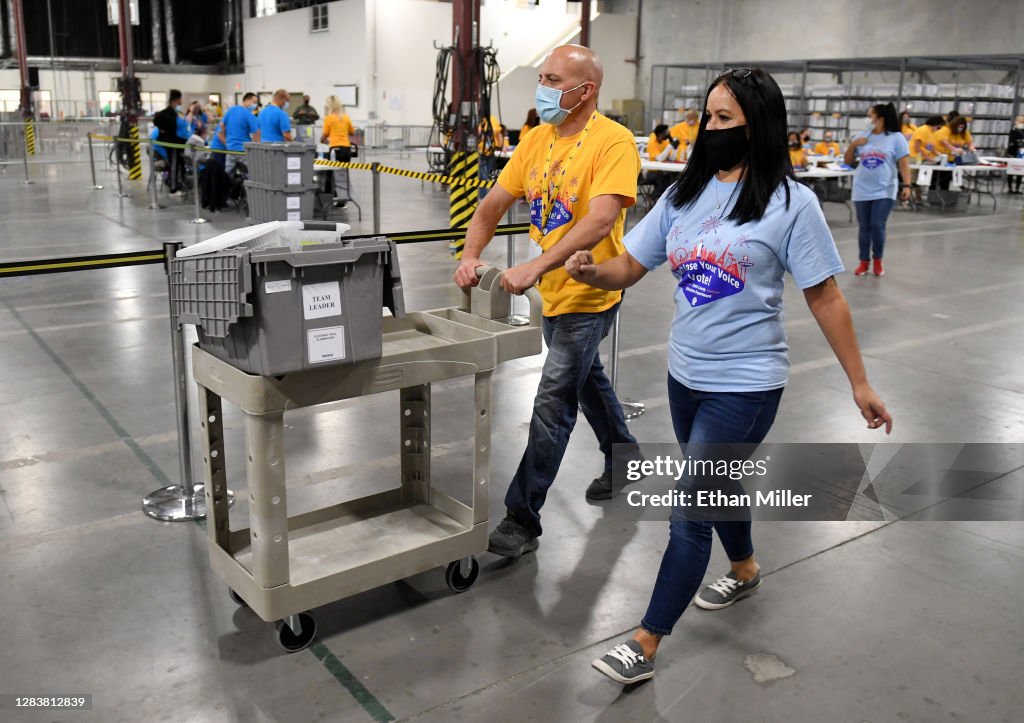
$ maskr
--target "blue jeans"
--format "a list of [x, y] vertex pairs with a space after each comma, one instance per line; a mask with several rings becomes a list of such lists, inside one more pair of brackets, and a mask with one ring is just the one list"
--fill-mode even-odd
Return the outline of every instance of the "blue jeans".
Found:
[[859, 257], [861, 261], [868, 261], [872, 259], [882, 259], [886, 237], [886, 223], [895, 201], [889, 198], [854, 202], [859, 229], [858, 235], [859, 245]]
[[[712, 542], [712, 529], [717, 533], [730, 561], [741, 561], [754, 554], [750, 521], [706, 521], [686, 520], [675, 508], [670, 518], [669, 542], [663, 557], [647, 611], [641, 623], [643, 629], [655, 635], [669, 635], [700, 586], [709, 564]], [[722, 443], [760, 443], [771, 428], [783, 392], [782, 388], [760, 392], [701, 392], [690, 389], [670, 376], [668, 382], [669, 405], [676, 437], [679, 444]]]
[[611, 473], [613, 444], [636, 444], [636, 440], [627, 429], [621, 406], [606, 375], [598, 353], [598, 346], [610, 331], [619, 308], [618, 304], [603, 312], [566, 314], [543, 318], [543, 334], [548, 350], [534, 404], [526, 449], [505, 496], [505, 507], [518, 523], [537, 534], [541, 534], [540, 513], [548, 491], [556, 476], [580, 408], [594, 431], [604, 458], [605, 471]]

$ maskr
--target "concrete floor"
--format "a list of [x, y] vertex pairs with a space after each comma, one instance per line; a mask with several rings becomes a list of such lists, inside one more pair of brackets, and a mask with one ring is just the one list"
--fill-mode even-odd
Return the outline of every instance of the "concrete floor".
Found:
[[[574, 437], [545, 511], [547, 530], [539, 552], [511, 565], [485, 552], [479, 582], [463, 596], [450, 594], [439, 569], [318, 609], [319, 643], [293, 656], [278, 651], [269, 625], [234, 604], [208, 563], [203, 526], [152, 522], [138, 511], [142, 496], [178, 478], [164, 280], [160, 265], [0, 280], [0, 603], [0, 693], [93, 693], [92, 713], [24, 713], [4, 720], [145, 721], [709, 721], [1019, 721], [1014, 695], [1024, 654], [1019, 600], [1024, 592], [1024, 523], [831, 522], [757, 524], [754, 537], [766, 578], [760, 593], [724, 612], [689, 611], [662, 649], [654, 682], [626, 691], [592, 671], [589, 661], [632, 630], [643, 612], [667, 536], [665, 523], [631, 523], [583, 500], [583, 488], [601, 468], [592, 435], [583, 427]], [[998, 211], [973, 205], [967, 214], [893, 213], [886, 257], [889, 276], [840, 279], [853, 311], [872, 380], [896, 417], [892, 442], [1020, 442], [1024, 437], [1024, 277], [1024, 222], [1019, 198], [1000, 195]], [[157, 248], [162, 240], [193, 242], [241, 224], [237, 214], [219, 213], [203, 226], [189, 225], [191, 205], [148, 211], [143, 188], [118, 201], [110, 174], [101, 192], [88, 189], [87, 167], [35, 167], [32, 187], [20, 184], [20, 168], [0, 176], [0, 261]], [[299, 508], [393, 483], [397, 473], [396, 420], [396, 394], [299, 411], [288, 417], [289, 506]], [[864, 429], [837, 364], [794, 288], [786, 289], [793, 374], [770, 440], [868, 443], [882, 438]], [[672, 440], [664, 389], [670, 282], [663, 269], [642, 281], [623, 306], [620, 393], [649, 407], [631, 426], [642, 442]], [[495, 376], [492, 518], [501, 516], [504, 487], [522, 451], [540, 357], [505, 364]], [[434, 472], [454, 488], [469, 484], [465, 384], [449, 383], [435, 391]], [[457, 304], [444, 243], [402, 247], [401, 260], [409, 309]], [[383, 177], [384, 231], [445, 227], [448, 212], [443, 194], [414, 180]], [[239, 415], [226, 412], [229, 480], [239, 499], [234, 515], [246, 515]], [[846, 264], [855, 261], [856, 232], [840, 206], [825, 209]], [[774, 655], [792, 674], [766, 682], [754, 681], [755, 655]], [[354, 187], [369, 231], [369, 179], [356, 176]], [[709, 576], [726, 569], [717, 542]], [[416, 155], [388, 162], [417, 169], [424, 161]], [[496, 241], [490, 261], [502, 263], [505, 244]]]

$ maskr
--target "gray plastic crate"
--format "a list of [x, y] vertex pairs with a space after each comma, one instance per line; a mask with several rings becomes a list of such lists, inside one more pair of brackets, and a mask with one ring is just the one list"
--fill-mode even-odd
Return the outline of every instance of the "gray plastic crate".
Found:
[[317, 187], [314, 183], [306, 188], [286, 189], [272, 187], [252, 181], [245, 181], [246, 196], [249, 220], [255, 222], [280, 221], [295, 221], [313, 217]]
[[292, 188], [307, 187], [313, 183], [316, 145], [304, 142], [288, 142], [284, 143], [244, 143], [249, 180], [262, 184], [279, 188]]
[[[346, 364], [381, 357], [382, 306], [387, 306], [395, 317], [404, 317], [404, 301], [395, 243], [384, 237], [345, 239], [339, 236], [336, 242], [294, 243], [258, 249], [232, 248], [203, 255], [174, 259], [171, 263], [171, 293], [177, 320], [197, 327], [200, 348], [243, 371], [264, 376], [278, 375], [329, 365]], [[335, 228], [334, 224], [304, 222], [302, 228], [316, 231]]]

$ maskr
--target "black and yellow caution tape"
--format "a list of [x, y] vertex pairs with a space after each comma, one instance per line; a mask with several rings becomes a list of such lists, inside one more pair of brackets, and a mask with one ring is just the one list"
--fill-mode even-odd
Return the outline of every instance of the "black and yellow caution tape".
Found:
[[162, 250], [86, 256], [57, 258], [0, 263], [0, 278], [27, 275], [60, 273], [88, 269], [97, 269], [163, 263], [166, 257]]
[[24, 131], [25, 135], [25, 143], [27, 154], [31, 156], [36, 154], [36, 140], [34, 122], [32, 119], [26, 119]]
[[[476, 210], [478, 202], [479, 170], [479, 155], [476, 151], [464, 152], [453, 153], [449, 172], [451, 176], [463, 182], [449, 186], [450, 216], [450, 228], [455, 229], [466, 228]], [[452, 256], [457, 259], [461, 258], [464, 247], [464, 237], [452, 240], [449, 249]]]
[[[477, 178], [457, 178], [452, 176], [379, 165], [377, 169], [380, 173], [389, 174], [412, 179], [449, 185], [464, 185], [474, 188], [484, 187], [491, 188], [496, 182], [492, 180], [481, 180]], [[317, 159], [314, 164], [314, 168], [345, 168], [355, 170], [372, 170], [374, 164], [368, 163], [360, 163], [333, 161]]]
[[[31, 275], [60, 273], [84, 270], [122, 267], [163, 263], [166, 259], [163, 249], [109, 254], [7, 262], [0, 262], [0, 278]], [[344, 237], [348, 239], [386, 237], [400, 244], [465, 239], [466, 229], [443, 229], [382, 234], [367, 234]], [[529, 233], [530, 224], [511, 224], [497, 227], [493, 236], [507, 236]]]

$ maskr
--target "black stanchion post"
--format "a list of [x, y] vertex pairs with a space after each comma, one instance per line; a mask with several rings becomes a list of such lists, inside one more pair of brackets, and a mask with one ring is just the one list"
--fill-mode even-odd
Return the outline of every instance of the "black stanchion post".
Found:
[[[188, 405], [187, 365], [185, 360], [182, 328], [175, 311], [172, 265], [173, 260], [182, 247], [182, 242], [163, 243], [168, 284], [175, 404], [178, 441], [180, 483], [154, 491], [142, 501], [143, 512], [149, 517], [163, 521], [183, 521], [204, 519], [206, 515], [206, 505], [203, 486], [194, 486], [192, 470], [190, 428]], [[228, 504], [233, 504], [233, 495], [229, 490], [228, 495]]]
[[379, 163], [375, 161], [371, 165], [372, 179], [372, 197], [373, 219], [373, 233], [380, 233], [381, 212], [380, 207], [380, 178]]
[[155, 143], [150, 142], [150, 173], [151, 199], [148, 208], [152, 210], [157, 210], [161, 208], [158, 198], [158, 187], [159, 179], [156, 173], [156, 168], [155, 164], [156, 158]]
[[94, 160], [94, 152], [92, 140], [92, 132], [87, 132], [88, 149], [92, 183], [92, 190], [101, 190], [104, 186], [97, 184]]
[[117, 198], [123, 198], [128, 195], [123, 192], [121, 176], [121, 171], [120, 154], [115, 141], [114, 143], [115, 157], [115, 173], [117, 177], [118, 189]]

